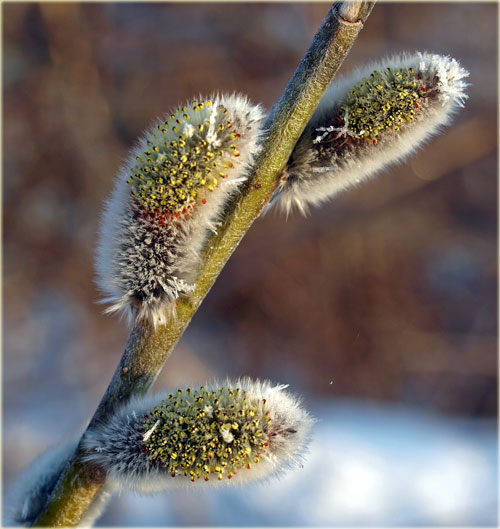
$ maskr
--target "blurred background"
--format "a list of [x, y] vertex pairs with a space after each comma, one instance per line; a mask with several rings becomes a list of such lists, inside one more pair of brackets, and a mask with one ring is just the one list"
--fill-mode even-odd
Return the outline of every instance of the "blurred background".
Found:
[[[449, 128], [413, 158], [304, 217], [268, 214], [255, 223], [231, 259], [163, 370], [156, 387], [201, 384], [215, 377], [252, 376], [290, 384], [319, 420], [306, 465], [283, 479], [240, 489], [180, 490], [148, 498], [126, 494], [114, 499], [98, 525], [137, 526], [374, 526], [497, 526], [497, 517], [497, 5], [492, 3], [381, 3], [376, 5], [340, 72], [344, 73], [362, 63], [393, 52], [419, 50], [451, 55], [470, 71], [469, 100]], [[49, 447], [83, 432], [115, 369], [127, 337], [127, 326], [116, 317], [103, 315], [94, 281], [93, 256], [101, 207], [127, 149], [155, 117], [197, 94], [239, 91], [270, 109], [281, 93], [328, 10], [329, 3], [181, 4], [18, 3], [2, 5], [3, 51], [3, 498], [24, 468]]]

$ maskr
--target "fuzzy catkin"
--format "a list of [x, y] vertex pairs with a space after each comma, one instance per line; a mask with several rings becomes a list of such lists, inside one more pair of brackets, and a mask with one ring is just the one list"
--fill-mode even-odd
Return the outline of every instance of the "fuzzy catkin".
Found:
[[[31, 466], [27, 468], [17, 481], [8, 499], [7, 506], [4, 512], [3, 526], [14, 526], [31, 527], [44, 508], [70, 458], [74, 455], [80, 439], [76, 439], [51, 449], [36, 459]], [[102, 512], [112, 494], [114, 487], [112, 483], [106, 483], [97, 496], [78, 524], [79, 527], [91, 527]]]
[[135, 399], [115, 414], [110, 421], [87, 433], [83, 443], [88, 453], [85, 459], [100, 465], [108, 474], [108, 478], [122, 488], [146, 493], [184, 485], [239, 483], [260, 479], [298, 465], [303, 458], [310, 435], [312, 419], [296, 398], [284, 390], [285, 386], [274, 386], [269, 382], [255, 382], [245, 379], [219, 386], [181, 389], [169, 395], [165, 393]]
[[287, 213], [295, 208], [305, 213], [310, 205], [318, 205], [330, 199], [338, 193], [361, 182], [388, 165], [403, 160], [448, 123], [467, 97], [465, 90], [467, 84], [464, 80], [469, 74], [456, 60], [449, 57], [423, 53], [394, 56], [362, 67], [348, 77], [330, 86], [295, 147], [288, 161], [272, 203]]
[[248, 169], [258, 149], [258, 138], [263, 112], [260, 106], [251, 105], [245, 96], [235, 95], [200, 98], [181, 107], [151, 128], [140, 140], [120, 172], [113, 191], [104, 211], [96, 260], [99, 287], [108, 296], [102, 301], [112, 303], [106, 312], [120, 311], [132, 314], [155, 325], [164, 324], [175, 310], [175, 299], [192, 291], [196, 278], [201, 251], [210, 231], [214, 231], [229, 197], [247, 177]]

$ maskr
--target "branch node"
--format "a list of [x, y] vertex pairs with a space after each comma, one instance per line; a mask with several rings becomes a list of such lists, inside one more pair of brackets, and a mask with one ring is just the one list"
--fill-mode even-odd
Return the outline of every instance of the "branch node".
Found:
[[337, 19], [340, 22], [346, 25], [351, 25], [364, 27], [364, 23], [360, 15], [360, 11], [361, 7], [364, 2], [361, 0], [346, 0], [346, 1], [335, 3], [332, 7], [334, 13]]

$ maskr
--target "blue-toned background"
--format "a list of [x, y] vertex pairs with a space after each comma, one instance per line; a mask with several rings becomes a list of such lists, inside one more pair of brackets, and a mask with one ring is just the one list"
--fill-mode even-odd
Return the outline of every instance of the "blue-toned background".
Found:
[[[216, 377], [249, 375], [291, 385], [317, 418], [314, 441], [304, 467], [277, 481], [237, 489], [181, 490], [150, 497], [124, 495], [114, 499], [99, 525], [138, 526], [497, 526], [497, 4], [480, 3], [377, 4], [341, 71], [346, 72], [361, 63], [393, 52], [420, 50], [452, 55], [471, 71], [469, 100], [447, 131], [404, 165], [393, 168], [306, 217], [268, 214], [255, 223], [231, 259], [160, 376], [156, 387], [203, 383]], [[97, 405], [118, 362], [128, 333], [124, 323], [101, 313], [92, 264], [100, 209], [127, 149], [154, 117], [199, 93], [239, 91], [270, 108], [278, 98], [329, 8], [329, 4], [75, 4], [3, 4], [3, 492], [5, 498], [22, 469], [47, 448], [80, 433]]]

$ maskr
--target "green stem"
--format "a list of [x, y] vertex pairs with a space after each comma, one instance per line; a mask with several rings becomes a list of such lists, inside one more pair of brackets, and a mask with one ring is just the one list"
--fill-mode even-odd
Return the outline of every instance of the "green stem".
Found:
[[[154, 382], [177, 342], [243, 236], [257, 217], [276, 189], [279, 182], [279, 176], [302, 132], [352, 45], [373, 7], [374, 2], [355, 1], [347, 3], [338, 2], [333, 5], [280, 99], [272, 111], [266, 123], [266, 134], [262, 150], [255, 164], [251, 177], [229, 206], [223, 224], [207, 243], [202, 266], [193, 295], [178, 301], [176, 318], [155, 330], [146, 323], [136, 323], [130, 334], [123, 356], [111, 382], [90, 423], [89, 428], [107, 418], [119, 404], [127, 402], [132, 396], [146, 393]], [[79, 450], [67, 467], [45, 509], [33, 525], [58, 527], [76, 525], [92, 502], [105, 482], [105, 478], [98, 468], [78, 463]]]

